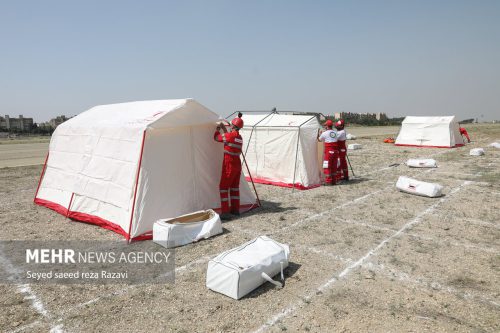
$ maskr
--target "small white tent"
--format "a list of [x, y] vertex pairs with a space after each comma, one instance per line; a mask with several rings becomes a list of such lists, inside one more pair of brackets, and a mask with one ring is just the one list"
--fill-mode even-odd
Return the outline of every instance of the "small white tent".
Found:
[[250, 114], [243, 112], [244, 127], [240, 132], [244, 142], [243, 150], [254, 182], [301, 189], [307, 189], [319, 186], [321, 182], [320, 169], [318, 162], [318, 152], [317, 135], [320, 125], [315, 115], [301, 115], [281, 114], [274, 112], [267, 114]]
[[432, 147], [441, 148], [449, 148], [463, 146], [464, 143], [459, 131], [459, 125], [454, 116], [432, 117], [425, 117], [407, 116], [402, 123], [400, 131], [394, 145], [403, 146]]
[[[80, 114], [57, 127], [52, 137], [48, 154], [35, 197], [35, 203], [52, 209], [72, 219], [99, 225], [123, 235], [129, 240], [150, 239], [154, 222], [161, 218], [169, 218], [204, 209], [220, 207], [218, 183], [220, 179], [223, 155], [223, 145], [212, 140], [219, 116], [192, 99], [135, 102], [98, 106]], [[241, 211], [247, 210], [256, 205], [256, 200], [242, 174], [240, 185]]]

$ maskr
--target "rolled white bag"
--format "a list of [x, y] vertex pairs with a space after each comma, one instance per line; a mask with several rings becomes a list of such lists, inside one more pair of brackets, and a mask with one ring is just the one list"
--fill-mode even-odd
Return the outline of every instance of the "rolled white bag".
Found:
[[400, 176], [395, 186], [401, 191], [412, 194], [429, 197], [438, 197], [442, 195], [443, 186], [435, 183], [430, 183], [417, 180], [404, 176]]
[[361, 149], [362, 147], [362, 145], [360, 144], [349, 144], [348, 147], [349, 150], [354, 150]]
[[483, 148], [474, 148], [470, 150], [470, 156], [480, 156], [485, 154], [485, 152]]
[[490, 146], [496, 148], [500, 148], [500, 143], [496, 142], [494, 142], [489, 145]]
[[[240, 246], [222, 253], [209, 261], [208, 266], [206, 280], [206, 286], [212, 290], [221, 293], [234, 299], [240, 299], [276, 275], [281, 272], [283, 277], [283, 269], [288, 266], [290, 253], [288, 245], [279, 243], [266, 236], [260, 236]], [[283, 286], [279, 281], [273, 281], [274, 285]]]
[[436, 160], [432, 159], [409, 159], [406, 163], [407, 166], [417, 168], [436, 168], [437, 166], [437, 164]]
[[349, 140], [355, 140], [357, 137], [355, 135], [348, 133], [346, 135], [346, 139]]
[[155, 222], [153, 226], [153, 241], [158, 244], [167, 248], [171, 248], [181, 246], [214, 236], [223, 232], [220, 216], [214, 211], [210, 209], [205, 211], [199, 211], [173, 218], [167, 219], [161, 219]]

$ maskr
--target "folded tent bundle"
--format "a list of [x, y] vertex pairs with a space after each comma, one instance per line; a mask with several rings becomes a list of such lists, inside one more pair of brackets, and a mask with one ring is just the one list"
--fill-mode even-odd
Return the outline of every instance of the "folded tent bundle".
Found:
[[206, 286], [212, 290], [221, 293], [234, 299], [240, 299], [267, 281], [271, 282], [275, 284], [281, 284], [270, 278], [281, 272], [283, 280], [283, 269], [288, 266], [290, 253], [288, 245], [279, 243], [266, 236], [260, 236], [240, 246], [222, 253], [209, 261], [206, 278]]
[[500, 143], [498, 142], [494, 142], [492, 143], [488, 146], [496, 148], [500, 148]]
[[361, 149], [362, 147], [362, 145], [360, 144], [349, 144], [348, 147], [349, 150], [354, 150]]
[[437, 166], [437, 164], [436, 160], [432, 159], [409, 159], [406, 163], [407, 166], [417, 168], [436, 168]]
[[173, 218], [167, 219], [162, 219], [155, 222], [153, 226], [153, 240], [154, 242], [167, 248], [171, 248], [181, 246], [214, 236], [222, 233], [222, 225], [219, 215], [214, 211], [210, 209], [203, 211], [199, 211]]
[[433, 197], [438, 197], [442, 195], [443, 186], [435, 183], [430, 183], [421, 181], [404, 176], [400, 176], [397, 181], [396, 186], [399, 190], [408, 193], [422, 196]]
[[470, 150], [470, 156], [481, 156], [485, 154], [485, 152], [483, 148], [474, 148]]

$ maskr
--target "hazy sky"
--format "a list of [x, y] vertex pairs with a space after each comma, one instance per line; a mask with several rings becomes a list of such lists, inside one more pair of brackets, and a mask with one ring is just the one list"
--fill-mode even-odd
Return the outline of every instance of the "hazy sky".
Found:
[[237, 109], [280, 109], [321, 112], [328, 114], [339, 111], [362, 112], [387, 112], [389, 116], [410, 115], [457, 115], [459, 119], [476, 117], [485, 120], [500, 119], [500, 1], [404, 1], [254, 1], [110, 1], [48, 1], [0, 0], [0, 114], [32, 116], [39, 122], [60, 114], [75, 115], [95, 105], [139, 100], [193, 97], [217, 113], [226, 115]]

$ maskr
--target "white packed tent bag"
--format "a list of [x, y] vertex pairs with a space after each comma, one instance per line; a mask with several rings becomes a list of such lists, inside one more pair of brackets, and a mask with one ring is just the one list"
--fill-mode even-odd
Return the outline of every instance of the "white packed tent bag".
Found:
[[222, 253], [208, 262], [208, 266], [206, 280], [206, 286], [212, 290], [221, 293], [234, 299], [239, 299], [252, 291], [267, 281], [279, 285], [281, 283], [271, 280], [272, 277], [281, 272], [281, 277], [283, 281], [283, 269], [288, 266], [290, 253], [288, 245], [279, 243], [266, 236], [260, 236], [240, 246]]
[[355, 140], [357, 137], [355, 135], [348, 133], [346, 135], [346, 139], [349, 140]]
[[498, 142], [494, 142], [489, 145], [490, 146], [496, 148], [500, 148], [500, 143]]
[[430, 183], [417, 180], [404, 176], [400, 176], [397, 181], [396, 186], [399, 190], [407, 193], [424, 196], [431, 197], [438, 197], [442, 195], [443, 186], [435, 183]]
[[409, 159], [406, 163], [406, 165], [410, 167], [421, 168], [435, 168], [437, 167], [437, 163], [436, 160], [432, 159]]
[[474, 148], [470, 150], [470, 156], [480, 156], [485, 154], [485, 152], [483, 148]]
[[361, 149], [362, 147], [362, 145], [360, 144], [349, 144], [348, 147], [349, 150], [354, 150]]
[[173, 218], [167, 219], [161, 219], [155, 222], [153, 226], [153, 241], [167, 248], [171, 248], [181, 246], [214, 236], [222, 233], [222, 225], [219, 215], [214, 211], [210, 209], [209, 210], [199, 211]]

